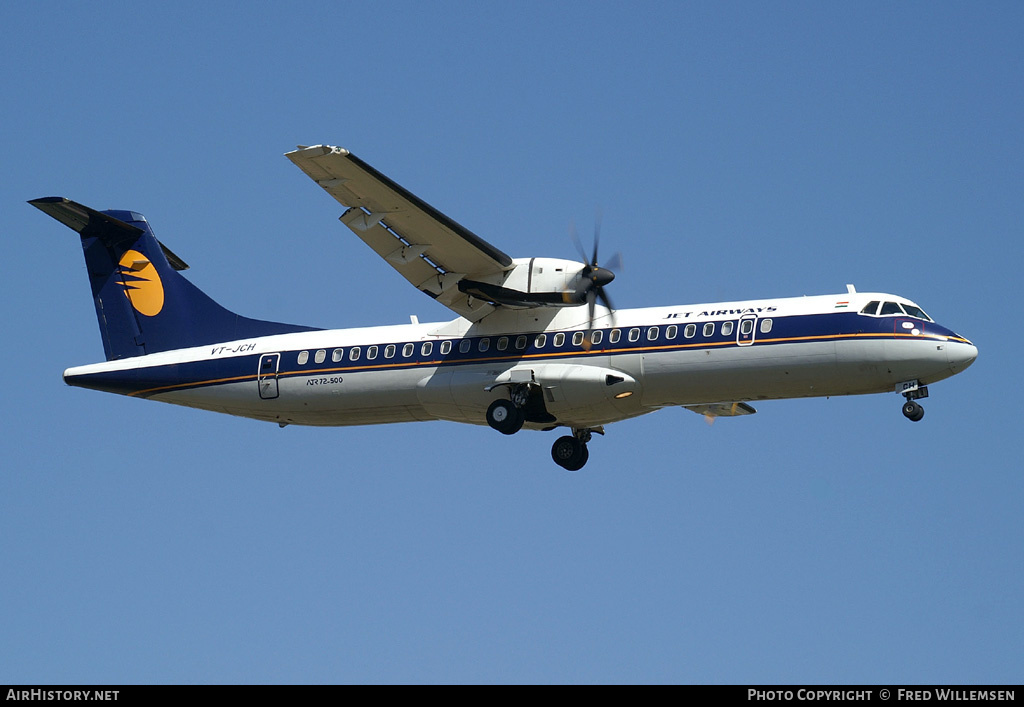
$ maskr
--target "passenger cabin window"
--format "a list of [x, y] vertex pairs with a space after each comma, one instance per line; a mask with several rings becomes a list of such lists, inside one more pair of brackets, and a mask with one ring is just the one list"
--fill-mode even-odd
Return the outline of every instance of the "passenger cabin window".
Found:
[[639, 328], [631, 328], [628, 333], [628, 340], [631, 342], [635, 342], [639, 340], [640, 336], [640, 332]]
[[452, 348], [452, 342], [449, 340], [447, 340], [442, 342], [440, 349], [441, 354], [445, 355], [449, 354]]
[[472, 343], [470, 339], [464, 339], [460, 341], [459, 349], [460, 353], [468, 353], [471, 347], [471, 343]]
[[560, 332], [554, 336], [553, 343], [555, 347], [560, 347], [564, 344], [565, 338], [565, 334]]
[[621, 334], [621, 331], [618, 329], [613, 329], [610, 334], [610, 343], [615, 344], [619, 342]]
[[360, 347], [350, 347], [349, 357], [350, 361], [355, 361], [359, 359], [360, 354], [361, 350]]
[[658, 339], [659, 333], [659, 327], [650, 327], [647, 331], [647, 339], [650, 341], [654, 341]]
[[315, 363], [319, 364], [324, 362], [326, 358], [326, 350], [317, 350], [314, 357]]
[[760, 329], [761, 333], [768, 333], [772, 330], [773, 322], [772, 318], [768, 318], [761, 320]]
[[860, 312], [861, 314], [870, 315], [876, 315], [879, 303], [879, 301], [870, 301]]
[[753, 332], [754, 328], [754, 320], [750, 319], [745, 319], [741, 321], [740, 330], [741, 334], [745, 336], [749, 335]]
[[378, 354], [378, 346], [374, 345], [369, 347], [367, 351], [367, 359], [372, 360], [376, 358]]
[[677, 337], [678, 329], [676, 325], [672, 325], [667, 328], [666, 333], [666, 338], [671, 341]]
[[308, 361], [309, 355], [309, 351], [302, 351], [298, 354], [297, 361], [298, 365], [305, 365]]
[[490, 343], [489, 338], [484, 337], [479, 340], [478, 349], [481, 352], [485, 352], [489, 349]]
[[386, 359], [390, 359], [394, 357], [396, 353], [396, 346], [392, 344], [385, 346], [384, 356]]
[[694, 337], [696, 333], [696, 324], [687, 324], [684, 329], [684, 337], [689, 339]]
[[722, 328], [722, 335], [727, 336], [731, 335], [733, 331], [734, 327], [734, 322], [728, 321], [723, 323]]
[[709, 322], [704, 325], [703, 330], [703, 337], [710, 337], [714, 335], [715, 329], [715, 323]]
[[881, 315], [900, 315], [905, 313], [900, 305], [895, 302], [887, 302], [889, 301], [883, 303], [880, 312]]
[[412, 356], [415, 349], [415, 345], [411, 343], [408, 343], [403, 346], [402, 356], [407, 358]]
[[421, 347], [421, 355], [425, 357], [430, 356], [432, 352], [433, 342], [424, 342]]
[[591, 333], [591, 343], [595, 345], [600, 343], [603, 339], [603, 333], [600, 329]]
[[582, 345], [584, 337], [584, 332], [578, 331], [573, 334], [572, 343], [574, 346], [578, 346]]
[[516, 338], [515, 344], [515, 348], [521, 350], [526, 348], [527, 342], [527, 338], [525, 335], [521, 335]]
[[497, 350], [501, 351], [505, 351], [507, 349], [509, 341], [508, 337], [500, 337], [496, 345]]
[[543, 348], [546, 343], [546, 334], [539, 334], [535, 340], [535, 348]]
[[333, 350], [332, 355], [332, 362], [336, 363], [342, 361], [343, 357], [343, 348], [338, 348]]

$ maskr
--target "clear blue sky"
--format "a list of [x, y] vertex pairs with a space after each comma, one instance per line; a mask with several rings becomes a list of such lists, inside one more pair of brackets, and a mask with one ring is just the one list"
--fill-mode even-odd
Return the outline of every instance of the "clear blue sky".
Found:
[[[0, 516], [0, 683], [529, 681], [534, 682], [1020, 682], [1024, 639], [1024, 566], [1019, 303], [1024, 201], [1024, 6], [1020, 3], [285, 3], [71, 3], [6, 3], [0, 11], [0, 218], [5, 380]], [[415, 291], [339, 223], [340, 208], [281, 155], [299, 144], [341, 144], [511, 255], [573, 257], [569, 222], [585, 233], [600, 208], [604, 250], [622, 250], [627, 267], [610, 289], [618, 307], [844, 292], [846, 284], [905, 295], [979, 346], [980, 358], [968, 372], [932, 387], [923, 423], [903, 419], [898, 395], [762, 403], [756, 416], [707, 424], [687, 410], [670, 410], [610, 426], [581, 473], [564, 473], [549, 460], [550, 432], [502, 436], [489, 429], [441, 422], [349, 429], [288, 428], [65, 387], [62, 369], [104, 357], [76, 235], [24, 203], [48, 194], [146, 214], [161, 239], [192, 265], [190, 279], [226, 306], [249, 316], [330, 327], [445, 320], [449, 312]]]

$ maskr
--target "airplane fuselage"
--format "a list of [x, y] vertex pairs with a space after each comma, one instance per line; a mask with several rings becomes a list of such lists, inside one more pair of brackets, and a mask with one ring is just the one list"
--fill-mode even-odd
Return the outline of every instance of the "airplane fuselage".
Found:
[[303, 332], [247, 339], [176, 350], [68, 369], [64, 380], [73, 385], [285, 424], [343, 426], [439, 419], [486, 425], [485, 413], [501, 385], [530, 381], [542, 394], [542, 415], [526, 421], [526, 428], [591, 428], [669, 407], [747, 401], [892, 392], [899, 384], [913, 380], [923, 386], [956, 374], [972, 362], [978, 351], [969, 341], [944, 326], [920, 317], [860, 313], [869, 302], [906, 302], [905, 298], [880, 293], [849, 293], [837, 295], [623, 310], [597, 318], [591, 331], [577, 309], [558, 309], [541, 323], [530, 310], [489, 317], [485, 326], [466, 321]]

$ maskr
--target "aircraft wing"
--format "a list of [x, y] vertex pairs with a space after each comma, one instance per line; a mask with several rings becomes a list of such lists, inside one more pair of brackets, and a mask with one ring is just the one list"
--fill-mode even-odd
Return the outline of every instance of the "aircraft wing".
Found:
[[459, 291], [458, 281], [468, 276], [475, 280], [509, 270], [513, 264], [512, 258], [417, 197], [343, 148], [320, 145], [300, 148], [285, 155], [347, 209], [339, 219], [414, 286], [467, 319], [476, 321], [494, 310], [494, 306]]

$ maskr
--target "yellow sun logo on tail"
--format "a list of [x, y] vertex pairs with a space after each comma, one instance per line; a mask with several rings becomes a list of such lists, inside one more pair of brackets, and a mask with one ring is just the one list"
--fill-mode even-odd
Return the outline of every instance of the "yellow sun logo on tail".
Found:
[[161, 311], [164, 303], [164, 291], [162, 282], [156, 269], [147, 257], [135, 250], [127, 250], [119, 261], [119, 273], [122, 285], [125, 289], [125, 293], [135, 310], [146, 316], [155, 316]]

